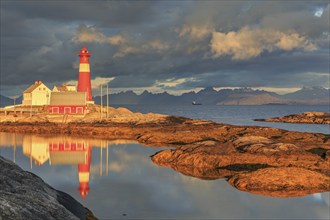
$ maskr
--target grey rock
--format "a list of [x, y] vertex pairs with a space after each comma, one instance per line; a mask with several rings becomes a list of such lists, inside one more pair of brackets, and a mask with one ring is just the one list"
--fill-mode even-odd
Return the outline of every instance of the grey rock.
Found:
[[96, 219], [90, 211], [69, 195], [65, 193], [52, 188], [39, 177], [32, 173], [23, 170], [14, 163], [0, 156], [0, 219], [62, 219], [87, 219], [87, 215], [89, 219]]

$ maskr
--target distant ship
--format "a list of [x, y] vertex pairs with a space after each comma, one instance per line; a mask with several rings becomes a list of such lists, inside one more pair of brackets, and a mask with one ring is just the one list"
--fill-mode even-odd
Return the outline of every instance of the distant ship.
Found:
[[203, 105], [200, 103], [196, 103], [198, 102], [194, 101], [193, 100], [192, 105]]
[[286, 103], [267, 103], [265, 104], [261, 104], [264, 105], [289, 105]]

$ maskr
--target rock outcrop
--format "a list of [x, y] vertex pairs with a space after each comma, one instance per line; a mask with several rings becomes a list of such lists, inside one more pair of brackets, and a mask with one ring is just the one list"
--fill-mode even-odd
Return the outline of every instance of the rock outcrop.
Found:
[[288, 116], [286, 116], [273, 118], [261, 119], [255, 119], [255, 121], [275, 122], [294, 123], [300, 123], [319, 124], [330, 124], [330, 113], [320, 112], [305, 112], [301, 114], [286, 115]]
[[313, 171], [301, 168], [291, 167], [284, 167], [280, 168], [266, 168], [251, 172], [237, 174], [228, 179], [229, 184], [236, 188], [240, 190], [245, 191], [252, 193], [272, 196], [279, 197], [283, 197], [304, 196], [310, 194], [328, 191], [330, 190], [330, 177], [326, 175]]
[[14, 163], [0, 156], [0, 219], [60, 219], [58, 220], [67, 219], [96, 219], [90, 211], [66, 193], [54, 189], [47, 184], [39, 177], [29, 172], [24, 171]]
[[[307, 143], [300, 142], [297, 137], [304, 134], [296, 132], [273, 136], [273, 138], [268, 138], [277, 130], [269, 131], [268, 137], [251, 135], [252, 131], [246, 135], [241, 137], [236, 135], [226, 142], [212, 146], [201, 145], [191, 146], [184, 146], [174, 149], [161, 151], [152, 156], [152, 161], [161, 166], [171, 168], [186, 175], [193, 176], [202, 179], [213, 179], [226, 178], [231, 185], [238, 189], [252, 193], [261, 194], [269, 196], [283, 197], [302, 196], [313, 193], [330, 191], [330, 148], [329, 139], [323, 139], [323, 141], [306, 141], [314, 135], [305, 133], [309, 137], [303, 138]], [[261, 131], [266, 128], [260, 128]]]
[[29, 111], [25, 107], [17, 106], [14, 112], [13, 110], [6, 112], [4, 108], [0, 110], [0, 123], [6, 123], [10, 122], [21, 123], [63, 123], [63, 124], [75, 122], [79, 123], [83, 122], [88, 123], [92, 123], [100, 121], [106, 122], [119, 123], [142, 123], [159, 122], [163, 121], [166, 117], [166, 115], [152, 113], [144, 114], [137, 112], [132, 112], [125, 108], [102, 107], [99, 105], [90, 104], [88, 107], [88, 112], [84, 115], [74, 115], [66, 114], [68, 115], [58, 114], [47, 114], [47, 107], [42, 107], [36, 108], [34, 113], [30, 115]]
[[[83, 137], [114, 139], [125, 139], [134, 140], [147, 146], [160, 147], [170, 147], [174, 149], [164, 150], [152, 156], [152, 161], [161, 166], [171, 168], [181, 173], [203, 179], [233, 178], [240, 177], [236, 175], [251, 173], [251, 178], [245, 176], [245, 182], [247, 178], [253, 179], [252, 173], [263, 169], [276, 168], [276, 175], [283, 169], [292, 167], [305, 171], [310, 171], [328, 177], [330, 176], [330, 135], [315, 133], [294, 132], [275, 128], [252, 126], [236, 126], [202, 120], [194, 120], [181, 117], [165, 116], [160, 120], [130, 122], [118, 122], [103, 120], [88, 122], [79, 121], [68, 123], [0, 123], [0, 131], [7, 132], [46, 134], [62, 134]], [[301, 194], [313, 192], [321, 192], [330, 190], [330, 186], [324, 186], [323, 182], [317, 187], [308, 188], [307, 185], [301, 188]], [[255, 187], [252, 192], [262, 192], [266, 195], [277, 196], [283, 196], [278, 189], [279, 194], [270, 193], [262, 187], [268, 187], [263, 181], [258, 191]], [[233, 184], [236, 188], [246, 190], [241, 184]], [[287, 193], [288, 197], [299, 193]], [[293, 171], [290, 175], [294, 175]]]

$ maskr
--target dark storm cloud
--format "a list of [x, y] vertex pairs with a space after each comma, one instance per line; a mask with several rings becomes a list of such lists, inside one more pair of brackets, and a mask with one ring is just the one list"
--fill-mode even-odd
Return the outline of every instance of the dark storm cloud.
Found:
[[[305, 84], [327, 85], [326, 75], [329, 71], [329, 5], [327, 1], [199, 1], [185, 1], [181, 2], [151, 1], [122, 2], [114, 1], [39, 1], [15, 1], [1, 3], [1, 94], [14, 94], [13, 90], [23, 89], [35, 80], [42, 80], [49, 85], [77, 79], [78, 51], [84, 43], [92, 53], [91, 62], [92, 77], [114, 78], [110, 83], [112, 87], [125, 89], [147, 87], [185, 90], [208, 86], [274, 86], [298, 87]], [[164, 86], [164, 82], [172, 82], [171, 87]]]
[[140, 1], [139, 2], [129, 1], [130, 2], [122, 1], [105, 1], [100, 0], [96, 1], [24, 1], [15, 1], [2, 3], [5, 10], [18, 13], [26, 18], [35, 19], [40, 19], [39, 18], [61, 22], [70, 22], [74, 21], [81, 22], [88, 22], [90, 21], [113, 26], [137, 24], [146, 21], [154, 15], [151, 9], [153, 3], [148, 1], [144, 2]]

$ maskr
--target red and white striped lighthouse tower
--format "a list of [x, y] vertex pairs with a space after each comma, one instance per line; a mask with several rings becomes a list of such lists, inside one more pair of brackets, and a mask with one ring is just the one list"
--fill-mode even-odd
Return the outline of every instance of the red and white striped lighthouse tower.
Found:
[[79, 71], [78, 84], [78, 92], [86, 92], [87, 94], [87, 96], [86, 97], [88, 102], [93, 102], [92, 98], [91, 81], [90, 72], [89, 57], [91, 56], [90, 54], [84, 46], [78, 54], [79, 58], [80, 57]]

